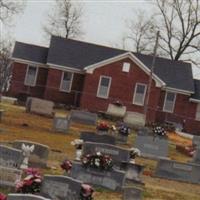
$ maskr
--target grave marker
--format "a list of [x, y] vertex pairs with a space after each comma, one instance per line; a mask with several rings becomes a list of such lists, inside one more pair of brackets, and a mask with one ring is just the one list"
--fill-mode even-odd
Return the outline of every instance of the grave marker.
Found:
[[170, 160], [168, 160], [160, 159], [157, 165], [155, 176], [163, 178], [170, 179], [178, 181], [183, 181], [187, 182], [200, 184], [200, 165], [196, 165], [191, 163], [182, 163]]
[[137, 135], [134, 147], [138, 148], [141, 152], [141, 155], [145, 157], [154, 158], [164, 158], [168, 156], [168, 143], [167, 139], [166, 139], [162, 137], [156, 136], [156, 137], [149, 135]]
[[102, 171], [98, 169], [88, 168], [83, 167], [81, 163], [75, 162], [73, 162], [71, 171], [70, 172], [70, 176], [74, 178], [80, 180], [85, 182], [83, 183], [93, 184], [91, 185], [99, 186], [112, 190], [116, 191], [120, 191], [121, 190], [125, 180], [125, 172], [121, 171], [115, 169], [107, 171], [104, 170]]
[[199, 146], [200, 149], [200, 136], [198, 136], [194, 135], [193, 138], [193, 145]]
[[8, 194], [7, 200], [51, 200], [46, 198], [45, 198], [41, 196], [30, 194], [21, 194], [15, 193], [17, 194]]
[[131, 186], [127, 187], [124, 187], [123, 190], [123, 200], [141, 200], [142, 198], [142, 189], [137, 188], [133, 187], [129, 187]]
[[65, 133], [67, 133], [69, 128], [69, 121], [66, 117], [56, 116], [55, 115], [53, 122], [53, 127], [54, 131]]
[[81, 123], [89, 125], [96, 125], [97, 119], [97, 115], [98, 114], [89, 112], [77, 110], [72, 110], [70, 114], [70, 121], [74, 122]]
[[192, 161], [193, 163], [198, 164], [200, 165], [200, 145], [199, 148], [197, 148]]
[[2, 145], [0, 145], [0, 166], [11, 168], [20, 168], [21, 165], [23, 161], [23, 158], [22, 151], [19, 150], [14, 148], [9, 147]]
[[41, 189], [41, 194], [44, 196], [53, 200], [67, 200], [65, 199], [74, 200], [79, 200], [80, 198], [80, 194], [82, 182], [74, 179], [70, 177], [64, 176], [45, 175], [43, 181]]
[[108, 106], [108, 110], [107, 108], [106, 114], [117, 117], [122, 117], [123, 118], [126, 112], [126, 106], [118, 106], [114, 104], [109, 104]]
[[22, 172], [22, 171], [17, 169], [5, 167], [0, 166], [0, 185], [5, 186], [11, 187], [15, 187], [15, 184], [16, 182], [21, 180]]
[[112, 145], [103, 143], [87, 142], [86, 141], [83, 145], [83, 155], [89, 154], [93, 154], [97, 152], [101, 152], [102, 154], [109, 155], [112, 157], [114, 163], [117, 164], [121, 163], [122, 162], [129, 162], [130, 160], [130, 151], [126, 149]]
[[52, 116], [53, 115], [53, 111], [54, 103], [51, 101], [49, 101], [37, 98], [32, 97], [28, 97], [26, 103], [26, 111], [28, 112], [44, 115], [48, 116]]
[[46, 167], [47, 165], [48, 156], [50, 151], [49, 147], [46, 145], [45, 145], [38, 143], [30, 141], [24, 140], [17, 140], [13, 142], [13, 147], [17, 149], [21, 149], [22, 145], [22, 144], [29, 145], [29, 146], [34, 145], [34, 151], [31, 153], [29, 161], [29, 165], [33, 167]]
[[85, 142], [92, 142], [105, 143], [115, 145], [116, 141], [115, 137], [110, 135], [100, 135], [93, 132], [81, 132], [80, 139], [81, 139]]

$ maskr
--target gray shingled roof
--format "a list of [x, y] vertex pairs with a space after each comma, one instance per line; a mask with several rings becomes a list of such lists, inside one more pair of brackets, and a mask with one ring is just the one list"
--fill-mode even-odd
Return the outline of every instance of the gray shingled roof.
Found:
[[46, 61], [48, 53], [48, 48], [43, 47], [30, 44], [28, 44], [20, 42], [16, 42], [15, 45], [12, 56], [13, 58], [17, 58], [25, 60], [37, 62], [42, 64], [46, 64]]
[[[14, 47], [13, 57], [44, 63], [50, 63], [56, 65], [64, 66], [82, 70], [87, 66], [94, 64], [99, 62], [116, 56], [125, 53], [126, 51], [94, 44], [53, 36], [51, 39], [49, 50], [47, 48], [16, 42], [15, 49]], [[194, 92], [194, 85], [191, 65], [180, 61], [172, 61], [168, 59], [157, 57], [156, 59], [154, 72], [159, 78], [165, 82], [168, 87], [174, 88], [182, 90]], [[149, 69], [151, 66], [153, 56], [134, 53], [135, 56], [141, 60]], [[49, 55], [47, 57], [47, 50]]]
[[126, 52], [125, 51], [116, 49], [88, 43], [74, 40], [57, 37], [53, 36], [51, 39], [48, 56], [47, 63], [50, 63], [58, 65], [65, 66], [69, 67], [83, 70], [84, 68], [85, 67], [115, 56], [116, 56]]
[[195, 99], [200, 100], [200, 80], [194, 79], [195, 95], [194, 93], [191, 97], [191, 98]]

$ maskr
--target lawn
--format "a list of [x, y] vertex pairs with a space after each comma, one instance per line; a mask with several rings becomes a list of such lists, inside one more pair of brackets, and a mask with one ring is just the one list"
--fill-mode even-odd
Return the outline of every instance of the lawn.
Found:
[[[49, 165], [51, 169], [43, 170], [44, 173], [53, 174], [62, 174], [63, 172], [59, 166], [62, 161], [66, 158], [73, 159], [75, 156], [75, 151], [73, 147], [70, 143], [74, 139], [79, 137], [79, 132], [85, 130], [95, 130], [95, 127], [89, 126], [85, 126], [78, 124], [72, 124], [68, 134], [62, 134], [52, 131], [52, 119], [45, 117], [32, 114], [25, 112], [25, 108], [21, 106], [17, 106], [8, 104], [1, 104], [1, 107], [6, 111], [3, 120], [0, 124], [0, 143], [7, 144], [9, 145], [11, 142], [17, 139], [23, 140], [28, 140], [38, 142], [47, 145], [51, 148], [48, 165]], [[151, 176], [143, 175], [143, 179], [145, 184], [144, 191], [143, 195], [145, 200], [199, 200], [200, 192], [200, 186], [198, 185], [179, 182], [156, 178]], [[192, 142], [181, 138], [177, 138], [172, 135], [168, 138], [170, 138], [170, 146], [169, 153], [170, 158], [176, 160], [184, 162], [188, 161], [190, 158], [187, 157], [175, 151], [175, 143], [180, 143], [189, 144]], [[96, 200], [104, 200], [108, 199], [117, 200], [121, 200], [123, 196], [119, 193], [113, 192], [103, 189], [97, 188], [94, 196]], [[137, 163], [145, 165], [145, 172], [153, 173], [156, 165], [156, 161], [146, 159], [142, 158], [138, 158]], [[135, 137], [135, 132], [133, 131], [130, 136], [129, 141], [127, 147], [131, 147], [134, 141]], [[56, 110], [57, 113], [68, 114], [68, 112], [63, 110]], [[0, 188], [0, 191], [4, 191], [4, 190]]]

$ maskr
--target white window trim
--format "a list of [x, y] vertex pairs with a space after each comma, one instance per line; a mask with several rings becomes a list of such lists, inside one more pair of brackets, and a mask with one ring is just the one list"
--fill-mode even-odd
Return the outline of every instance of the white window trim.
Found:
[[[74, 73], [72, 72], [66, 71], [62, 71], [61, 82], [60, 81], [60, 86], [59, 90], [62, 92], [66, 92], [69, 93], [71, 92], [72, 85], [74, 76]], [[67, 73], [65, 72], [70, 73], [72, 74], [70, 84], [69, 90], [66, 90], [62, 89], [63, 80], [64, 76], [64, 73]]]
[[[176, 102], [176, 98], [177, 94], [173, 92], [168, 91], [170, 92], [166, 91], [165, 96], [165, 98], [163, 106], [163, 110], [164, 112], [173, 113], [174, 111], [175, 104]], [[165, 109], [166, 100], [168, 92], [169, 93], [174, 93], [175, 96], [173, 104], [172, 109], [171, 111]]]
[[123, 62], [122, 71], [122, 72], [129, 73], [131, 65], [129, 62]]
[[[142, 83], [136, 83], [133, 97], [133, 102], [131, 102], [135, 105], [143, 106], [144, 104], [145, 96], [146, 98], [147, 85]], [[143, 98], [142, 103], [139, 103], [135, 102], [136, 93], [137, 87], [138, 85], [145, 86], [145, 89]]]
[[[197, 116], [197, 114], [200, 115], [200, 103], [198, 103], [197, 106], [196, 114], [195, 119], [198, 121], [200, 121], [200, 116]], [[199, 108], [199, 113], [198, 111]]]
[[[37, 79], [38, 73], [38, 66], [31, 65], [27, 65], [26, 73], [24, 83], [24, 85], [28, 86], [32, 86], [32, 87], [36, 86]], [[32, 84], [27, 83], [27, 79], [29, 68], [30, 67], [35, 67], [36, 69], [36, 73], [34, 81], [34, 83]]]
[[[108, 99], [110, 91], [111, 84], [112, 78], [113, 77], [105, 76], [100, 76], [99, 83], [98, 84], [97, 97], [101, 98]], [[102, 78], [105, 78], [109, 79], [109, 83], [108, 87], [107, 94], [106, 96], [99, 95], [100, 85]]]

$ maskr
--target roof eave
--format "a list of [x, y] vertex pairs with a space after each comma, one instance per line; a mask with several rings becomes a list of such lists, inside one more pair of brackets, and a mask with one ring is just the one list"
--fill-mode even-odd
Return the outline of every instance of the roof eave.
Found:
[[194, 94], [194, 91], [191, 91], [179, 89], [166, 86], [167, 87], [163, 87], [164, 90], [171, 91], [177, 93], [186, 95], [191, 96], [189, 95]]
[[189, 100], [191, 101], [189, 102], [200, 103], [200, 99], [198, 99], [190, 98]]

